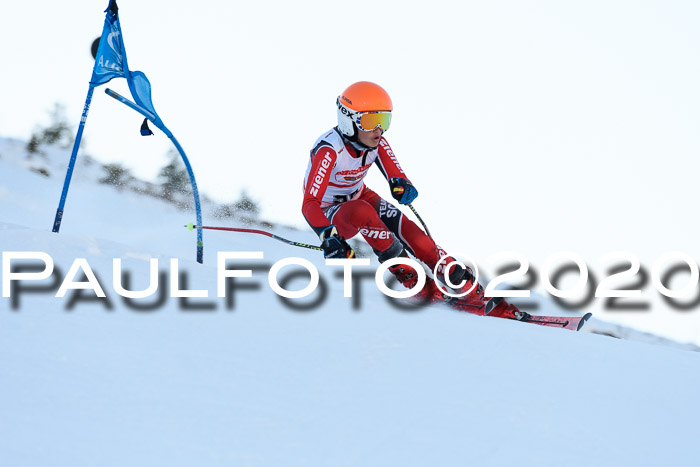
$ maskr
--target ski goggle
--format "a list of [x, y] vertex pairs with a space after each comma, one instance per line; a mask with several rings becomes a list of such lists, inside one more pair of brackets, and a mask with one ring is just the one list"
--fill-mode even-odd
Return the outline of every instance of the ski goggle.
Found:
[[360, 112], [355, 114], [354, 121], [357, 126], [361, 131], [368, 132], [372, 131], [378, 127], [385, 131], [389, 129], [391, 118], [391, 111], [377, 111], [375, 112]]

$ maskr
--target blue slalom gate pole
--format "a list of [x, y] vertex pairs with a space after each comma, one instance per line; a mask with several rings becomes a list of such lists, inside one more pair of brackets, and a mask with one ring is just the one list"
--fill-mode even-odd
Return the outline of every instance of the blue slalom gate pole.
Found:
[[[155, 117], [152, 113], [128, 99], [114, 91], [109, 88], [105, 88], [105, 93], [117, 100], [121, 102], [150, 120], [153, 121]], [[166, 136], [167, 134], [170, 132], [166, 132]]]
[[[185, 164], [192, 186], [196, 213], [196, 217], [198, 225], [202, 225], [201, 205], [200, 204], [198, 189], [194, 174], [188, 159], [183, 149], [175, 137], [170, 133], [169, 137], [172, 142], [180, 154]], [[198, 228], [197, 237], [197, 263], [203, 263], [203, 239], [202, 230]]]
[[69, 187], [71, 180], [84, 128], [87, 118], [94, 89], [94, 85], [90, 84], [80, 122], [73, 147], [72, 152], [67, 171], [61, 196], [57, 210], [52, 231], [58, 233], [61, 225], [64, 209]]
[[[139, 113], [149, 120], [166, 134], [167, 137], [171, 140], [181, 157], [186, 167], [190, 180], [193, 192], [196, 213], [197, 225], [202, 225], [202, 220], [201, 207], [197, 184], [192, 168], [183, 148], [168, 128], [161, 122], [156, 121], [155, 117], [152, 113], [135, 103], [125, 97], [106, 87], [105, 93]], [[197, 263], [203, 263], [203, 238], [202, 229], [198, 229], [197, 234]]]

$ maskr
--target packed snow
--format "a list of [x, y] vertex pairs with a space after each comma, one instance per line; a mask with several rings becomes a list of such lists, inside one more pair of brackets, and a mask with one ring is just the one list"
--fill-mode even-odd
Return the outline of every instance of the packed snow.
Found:
[[[563, 465], [697, 465], [695, 437], [700, 417], [700, 354], [693, 351], [585, 332], [573, 332], [461, 313], [437, 305], [417, 311], [402, 311], [389, 304], [370, 278], [360, 282], [359, 307], [343, 295], [343, 281], [318, 252], [291, 247], [262, 236], [223, 232], [205, 232], [205, 264], [195, 263], [195, 235], [183, 227], [194, 215], [161, 200], [95, 182], [100, 167], [78, 162], [60, 234], [50, 232], [68, 157], [66, 151], [47, 150], [47, 157], [25, 158], [22, 141], [0, 140], [0, 244], [4, 252], [44, 252], [55, 262], [54, 274], [42, 281], [22, 281], [0, 305], [0, 466], [120, 466], [129, 465], [284, 466]], [[321, 304], [297, 310], [284, 303], [269, 287], [266, 274], [273, 263], [293, 256], [310, 261], [320, 272], [328, 293], [299, 300], [305, 303], [318, 299]], [[227, 298], [217, 298], [218, 252], [263, 252], [263, 260], [230, 261], [229, 268], [259, 265], [250, 278], [236, 278]], [[130, 290], [144, 290], [149, 284], [149, 260], [158, 259], [158, 291], [148, 298], [127, 300], [116, 294], [113, 279], [114, 258], [131, 277]], [[54, 296], [76, 260], [83, 258], [107, 296], [98, 300], [92, 290], [68, 290], [64, 298]], [[276, 235], [316, 244], [314, 233], [273, 226]], [[169, 298], [176, 276], [178, 290], [205, 291], [207, 298]], [[288, 282], [288, 289], [302, 289], [309, 280], [305, 274]], [[586, 328], [616, 334], [608, 323], [592, 321]], [[553, 304], [539, 311], [561, 314]], [[171, 271], [171, 259], [177, 259], [177, 271]], [[644, 337], [627, 329], [627, 337]], [[41, 268], [42, 261], [25, 261]]]

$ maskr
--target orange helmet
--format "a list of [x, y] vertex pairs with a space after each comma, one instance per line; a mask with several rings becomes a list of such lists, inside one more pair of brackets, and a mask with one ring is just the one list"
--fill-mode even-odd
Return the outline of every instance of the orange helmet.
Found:
[[[393, 109], [392, 102], [387, 92], [380, 86], [374, 83], [365, 81], [361, 81], [351, 85], [343, 91], [337, 99], [338, 115], [338, 129], [345, 135], [351, 138], [355, 135], [357, 125], [361, 123], [361, 118], [366, 111], [372, 114], [379, 113], [385, 118], [365, 119], [377, 125], [370, 128], [359, 126], [363, 131], [371, 131], [378, 126], [384, 130], [388, 129], [391, 115], [390, 113]], [[371, 115], [373, 117], [379, 116]]]

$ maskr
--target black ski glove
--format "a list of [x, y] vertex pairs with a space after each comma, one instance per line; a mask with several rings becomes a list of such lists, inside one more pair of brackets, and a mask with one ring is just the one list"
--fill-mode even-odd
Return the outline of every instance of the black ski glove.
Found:
[[319, 236], [322, 242], [321, 247], [324, 251], [324, 258], [335, 258], [339, 259], [348, 258], [354, 258], [355, 254], [354, 250], [349, 245], [344, 238], [339, 236], [335, 225], [331, 225], [322, 231]]
[[417, 189], [406, 179], [395, 177], [389, 178], [389, 183], [392, 196], [401, 204], [403, 205], [411, 203], [418, 195]]

